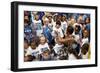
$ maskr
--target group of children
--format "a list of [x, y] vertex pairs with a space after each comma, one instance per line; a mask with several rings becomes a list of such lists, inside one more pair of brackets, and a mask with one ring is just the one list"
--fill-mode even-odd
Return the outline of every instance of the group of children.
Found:
[[54, 60], [66, 60], [83, 59], [89, 59], [90, 57], [91, 52], [90, 45], [90, 15], [88, 14], [70, 13], [66, 13], [48, 12], [42, 12], [28, 11], [24, 11], [24, 60], [25, 62], [34, 61], [47, 61]]

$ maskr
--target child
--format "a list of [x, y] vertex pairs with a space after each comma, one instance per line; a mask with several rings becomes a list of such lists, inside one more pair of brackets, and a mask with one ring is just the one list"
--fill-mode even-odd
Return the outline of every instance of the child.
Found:
[[[81, 36], [80, 32], [81, 28], [79, 25], [76, 25], [74, 28], [74, 29], [70, 26], [68, 26], [67, 33], [67, 35], [68, 39], [73, 38], [72, 40], [69, 40], [68, 46], [71, 46], [74, 50], [75, 48], [76, 53], [79, 54], [80, 48]], [[72, 32], [73, 29], [74, 32]], [[73, 33], [73, 34], [72, 35], [72, 33]]]
[[34, 39], [31, 43], [31, 53], [34, 58], [34, 60], [39, 60], [39, 50], [37, 48], [37, 44]]
[[63, 38], [64, 36], [64, 35], [61, 28], [61, 23], [62, 22], [58, 21], [56, 23], [55, 29], [53, 29], [52, 35], [54, 36], [56, 44], [55, 45], [53, 48], [56, 54], [58, 54], [58, 52], [62, 49], [63, 45], [63, 44], [57, 41], [56, 38], [59, 37]]
[[38, 47], [39, 52], [40, 52], [41, 57], [40, 60], [43, 61], [47, 60], [51, 60], [50, 53], [50, 49], [46, 39], [44, 36], [41, 36], [40, 39], [40, 43]]
[[88, 39], [89, 33], [89, 31], [85, 29], [84, 31], [83, 29], [83, 35], [82, 42], [82, 46], [84, 43], [88, 43], [89, 41], [89, 37]]
[[25, 57], [29, 55], [31, 55], [31, 48], [29, 46], [28, 40], [24, 38], [24, 55]]
[[88, 16], [85, 21], [86, 23], [86, 28], [89, 32], [90, 30], [90, 18]]
[[52, 30], [53, 30], [53, 24], [54, 22], [51, 14], [50, 14], [46, 17], [48, 17], [49, 21], [48, 27]]
[[31, 55], [26, 55], [28, 56], [24, 56], [24, 62], [29, 62], [33, 61], [34, 57]]
[[41, 57], [40, 60], [43, 61], [52, 60], [51, 57], [50, 52], [47, 48], [43, 48], [41, 49], [43, 53], [41, 53]]
[[45, 17], [43, 20], [43, 25], [44, 23], [43, 28], [43, 34], [46, 38], [50, 46], [51, 45], [53, 44], [53, 36], [52, 38], [51, 30], [48, 26], [49, 23], [49, 19]]
[[55, 37], [59, 37], [63, 38], [64, 36], [61, 26], [61, 22], [60, 21], [56, 21], [56, 25], [54, 29], [53, 30], [52, 35]]
[[80, 30], [81, 32], [81, 27], [79, 25], [75, 25], [73, 34], [75, 38], [75, 42], [76, 40], [79, 44], [81, 41], [82, 36]]
[[30, 25], [29, 24], [29, 18], [26, 14], [24, 17], [24, 26]]
[[66, 30], [68, 25], [67, 22], [66, 15], [63, 14], [61, 23], [61, 27], [64, 32], [65, 34], [66, 32], [65, 33]]
[[81, 53], [82, 59], [88, 59], [90, 54], [89, 53], [89, 44], [88, 43], [84, 43], [81, 48]]
[[73, 16], [69, 19], [68, 24], [71, 26], [75, 26], [73, 25], [77, 22], [76, 21]]
[[79, 59], [79, 57], [75, 49], [69, 48], [68, 49], [68, 60], [74, 60]]
[[53, 55], [56, 57], [53, 57], [57, 60], [67, 60], [68, 58], [68, 53], [66, 49], [66, 47], [58, 45], [59, 46], [55, 47], [54, 48], [56, 55]]
[[42, 31], [42, 23], [40, 19], [39, 20], [39, 15], [37, 14], [36, 13], [35, 18], [32, 25], [33, 31], [34, 29], [36, 31], [36, 35], [39, 36], [41, 35]]
[[[85, 28], [89, 31], [89, 35], [90, 33], [90, 17], [87, 17], [86, 20], [86, 27]], [[90, 43], [90, 35], [88, 37]]]
[[28, 16], [24, 16], [24, 36], [28, 41], [29, 43], [32, 38], [33, 38], [32, 29], [29, 23], [29, 20]]

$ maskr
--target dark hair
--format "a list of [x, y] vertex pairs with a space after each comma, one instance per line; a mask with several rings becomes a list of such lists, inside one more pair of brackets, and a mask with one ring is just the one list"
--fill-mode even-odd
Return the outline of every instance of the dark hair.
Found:
[[57, 21], [61, 21], [60, 16], [61, 18], [61, 15], [57, 15], [56, 20]]
[[[29, 23], [29, 18], [28, 14], [27, 16], [26, 14], [24, 17], [24, 23]], [[26, 15], [28, 18], [28, 19], [25, 19], [25, 17]]]
[[56, 25], [59, 25], [60, 27], [61, 23], [60, 21], [56, 21]]
[[33, 61], [34, 57], [30, 55], [26, 56], [28, 57], [28, 61]]
[[72, 26], [68, 26], [67, 29], [67, 34], [72, 34], [74, 30]]
[[83, 44], [81, 48], [82, 49], [82, 53], [85, 55], [88, 51], [89, 49], [89, 44], [88, 43], [84, 43], [86, 44]]
[[31, 42], [30, 40], [30, 46], [32, 42], [33, 43], [37, 46], [38, 46], [39, 42], [39, 37], [35, 38], [32, 38]]
[[28, 40], [25, 38], [24, 37], [24, 42], [28, 44]]
[[78, 54], [75, 49], [71, 48], [68, 48], [68, 52], [71, 54], [72, 54], [78, 59], [80, 59], [80, 55], [79, 57]]
[[79, 32], [81, 29], [82, 28], [78, 25], [76, 25], [75, 28], [78, 28], [77, 32]]
[[33, 40], [32, 38], [30, 42], [31, 43], [35, 42], [34, 38]]
[[86, 17], [88, 18], [85, 18], [85, 24], [87, 19], [88, 19], [90, 24], [90, 17]]

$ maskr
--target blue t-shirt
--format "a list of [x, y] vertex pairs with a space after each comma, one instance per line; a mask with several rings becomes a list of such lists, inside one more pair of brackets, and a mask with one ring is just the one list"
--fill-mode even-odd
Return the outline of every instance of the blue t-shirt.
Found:
[[28, 25], [26, 26], [24, 26], [24, 36], [30, 43], [30, 41], [33, 37], [32, 32], [32, 28]]
[[51, 31], [47, 25], [44, 29], [43, 27], [43, 32], [44, 36], [48, 39], [48, 43], [50, 44], [52, 42], [53, 38], [51, 34]]
[[86, 24], [86, 28], [89, 32], [90, 30], [90, 24]]

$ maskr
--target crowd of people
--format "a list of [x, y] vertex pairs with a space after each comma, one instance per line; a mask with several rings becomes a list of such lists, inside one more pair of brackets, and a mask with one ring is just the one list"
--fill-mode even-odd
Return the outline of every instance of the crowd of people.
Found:
[[90, 59], [91, 54], [90, 43], [90, 15], [88, 14], [72, 13], [68, 13], [50, 12], [44, 12], [28, 11], [24, 11], [24, 62], [37, 61], [42, 61], [59, 60], [67, 60], [84, 59]]

